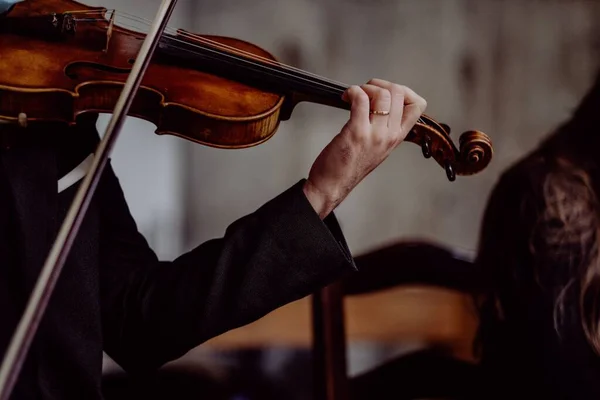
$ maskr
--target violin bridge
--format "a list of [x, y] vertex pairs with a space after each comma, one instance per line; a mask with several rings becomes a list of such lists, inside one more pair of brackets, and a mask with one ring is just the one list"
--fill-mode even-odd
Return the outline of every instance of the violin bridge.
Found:
[[105, 48], [102, 52], [107, 53], [112, 35], [114, 25], [115, 15], [115, 11], [113, 10], [111, 14], [111, 16], [107, 30], [106, 37], [106, 43]]

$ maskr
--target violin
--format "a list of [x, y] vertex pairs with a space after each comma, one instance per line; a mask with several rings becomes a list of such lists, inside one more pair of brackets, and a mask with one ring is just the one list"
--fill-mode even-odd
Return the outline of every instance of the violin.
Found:
[[[141, 118], [155, 124], [157, 135], [171, 134], [203, 145], [226, 149], [236, 149], [259, 145], [272, 137], [282, 121], [290, 119], [295, 106], [303, 101], [349, 110], [351, 105], [341, 99], [347, 85], [283, 64], [267, 51], [245, 41], [227, 37], [203, 35], [166, 27], [177, 0], [163, 0], [147, 34], [115, 24], [116, 11], [87, 6], [72, 0], [26, 0], [15, 5], [7, 14], [0, 17], [0, 120], [17, 121], [22, 125], [54, 120], [74, 126], [79, 115], [87, 113], [112, 113], [111, 120], [51, 249], [0, 367], [0, 400], [8, 400], [57, 281], [126, 116]], [[423, 114], [405, 139], [420, 146], [425, 157], [434, 159], [445, 170], [449, 180], [454, 181], [457, 175], [472, 175], [486, 168], [491, 160], [493, 150], [490, 138], [480, 131], [469, 131], [460, 136], [459, 150], [449, 137], [450, 128]]]
[[[289, 120], [296, 105], [301, 102], [309, 102], [349, 110], [350, 104], [341, 99], [347, 85], [283, 64], [267, 51], [253, 44], [234, 38], [195, 34], [184, 30], [167, 28], [161, 38], [130, 108], [129, 115], [152, 122], [156, 127], [156, 134], [172, 134], [199, 144], [226, 149], [238, 149], [262, 144], [276, 133], [281, 121]], [[137, 17], [98, 7], [92, 7], [70, 0], [27, 0], [17, 4], [6, 17], [0, 19], [0, 119], [17, 120], [19, 114], [25, 113], [28, 122], [53, 120], [74, 124], [78, 115], [88, 112], [112, 113], [146, 35], [115, 24], [116, 14], [139, 22]], [[486, 168], [492, 157], [492, 145], [488, 136], [476, 130], [461, 134], [458, 148], [451, 142], [449, 127], [424, 114], [404, 140], [420, 145], [424, 157], [432, 158], [445, 170], [449, 180], [454, 182], [456, 175], [472, 175]]]

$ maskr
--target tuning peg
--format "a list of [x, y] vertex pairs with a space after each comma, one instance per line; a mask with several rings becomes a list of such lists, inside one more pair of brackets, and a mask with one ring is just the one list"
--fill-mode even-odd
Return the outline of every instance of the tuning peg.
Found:
[[446, 173], [448, 178], [450, 182], [454, 182], [456, 178], [456, 176], [453, 168], [450, 162], [448, 161], [446, 161], [445, 166]]
[[426, 137], [422, 144], [422, 149], [423, 155], [426, 159], [431, 158], [432, 154], [431, 153], [430, 138], [428, 137]]

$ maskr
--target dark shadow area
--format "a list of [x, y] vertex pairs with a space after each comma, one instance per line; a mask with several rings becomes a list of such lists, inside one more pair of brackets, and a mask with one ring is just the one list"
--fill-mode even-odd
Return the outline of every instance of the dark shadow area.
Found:
[[105, 376], [103, 389], [105, 400], [122, 400], [135, 398], [184, 400], [191, 399], [234, 400], [307, 400], [312, 398], [312, 356], [309, 350], [286, 349], [279, 351], [269, 351], [257, 349], [215, 355], [215, 368], [218, 372], [212, 370], [204, 365], [196, 367], [190, 366], [168, 366], [149, 376], [133, 378], [124, 373], [112, 373]]
[[[103, 387], [106, 400], [155, 399], [185, 400], [198, 399], [225, 400], [313, 400], [312, 369], [312, 353], [307, 349], [287, 349], [276, 355], [272, 351], [252, 350], [219, 354], [215, 360], [220, 372], [216, 373], [205, 367], [173, 366], [164, 368], [151, 375], [134, 379], [123, 373], [106, 374]], [[445, 355], [435, 350], [422, 350], [395, 358], [349, 380], [351, 400], [359, 400], [391, 398], [401, 400], [412, 400], [428, 398], [436, 398], [470, 400], [477, 399], [478, 385], [482, 380], [477, 366]]]
[[480, 391], [479, 384], [483, 382], [480, 370], [477, 365], [454, 358], [434, 350], [424, 350], [415, 352], [392, 360], [349, 380], [350, 394], [352, 400], [382, 399], [408, 400], [429, 399], [476, 400]]

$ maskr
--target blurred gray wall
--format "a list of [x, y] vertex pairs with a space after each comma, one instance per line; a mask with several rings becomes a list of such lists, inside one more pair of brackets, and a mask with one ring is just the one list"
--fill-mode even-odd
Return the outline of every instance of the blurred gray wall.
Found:
[[[464, 130], [477, 129], [486, 132], [493, 140], [496, 155], [489, 168], [475, 177], [459, 177], [455, 183], [448, 182], [442, 169], [434, 161], [423, 159], [419, 147], [406, 142], [378, 169], [359, 186], [337, 211], [350, 245], [355, 254], [399, 238], [426, 237], [469, 252], [476, 247], [480, 219], [490, 190], [500, 172], [532, 148], [558, 123], [567, 117], [588, 87], [599, 64], [600, 1], [580, 1], [414, 0], [410, 1], [358, 0], [222, 0], [193, 2], [192, 8], [192, 29], [197, 32], [237, 37], [262, 46], [284, 62], [349, 84], [365, 82], [373, 76], [408, 85], [429, 100], [427, 114], [452, 126], [455, 144]], [[187, 247], [222, 234], [228, 224], [259, 206], [307, 175], [313, 160], [345, 123], [348, 112], [302, 103], [291, 120], [283, 124], [274, 138], [259, 147], [234, 151], [218, 150], [197, 146], [185, 146], [188, 164], [185, 168]]]

